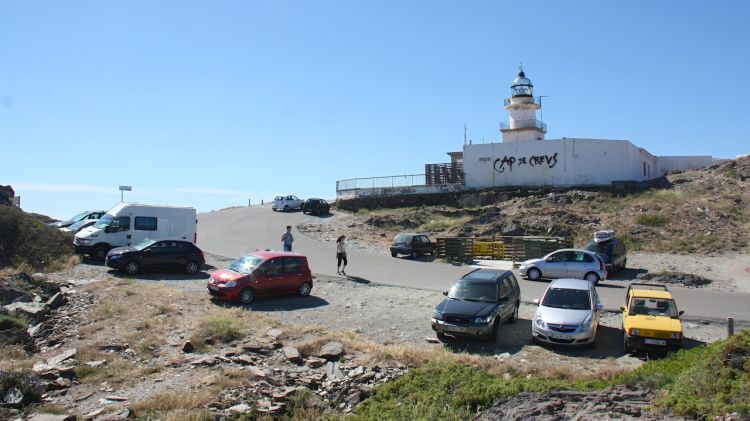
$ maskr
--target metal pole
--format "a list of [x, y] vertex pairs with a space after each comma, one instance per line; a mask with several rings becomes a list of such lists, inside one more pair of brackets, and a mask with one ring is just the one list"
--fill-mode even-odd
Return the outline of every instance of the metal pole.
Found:
[[123, 201], [123, 190], [119, 190], [121, 191], [121, 204]]
[[727, 326], [727, 336], [728, 338], [734, 335], [734, 318], [732, 317], [728, 317], [726, 318]]

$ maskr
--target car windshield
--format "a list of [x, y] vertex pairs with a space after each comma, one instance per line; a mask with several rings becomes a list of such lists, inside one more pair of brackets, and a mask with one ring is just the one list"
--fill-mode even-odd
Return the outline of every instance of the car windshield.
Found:
[[394, 242], [395, 243], [409, 243], [411, 240], [412, 236], [407, 234], [399, 234], [395, 237]]
[[257, 256], [251, 255], [241, 257], [230, 264], [229, 269], [243, 274], [249, 274], [256, 268], [265, 261], [263, 258]]
[[663, 316], [674, 317], [678, 315], [676, 306], [673, 300], [652, 298], [644, 298], [634, 297], [631, 302], [629, 313], [632, 315], [640, 315]]
[[138, 250], [142, 250], [151, 245], [155, 243], [155, 240], [149, 239], [145, 239], [131, 246], [134, 248]]
[[471, 301], [492, 302], [497, 302], [497, 287], [495, 283], [481, 282], [472, 282], [464, 280], [460, 280], [449, 290], [448, 298]]
[[580, 310], [590, 310], [591, 306], [589, 294], [587, 290], [560, 288], [550, 288], [542, 301], [541, 305], [547, 307]]
[[67, 221], [77, 222], [81, 220], [86, 217], [89, 213], [90, 212], [83, 212], [74, 216]]
[[105, 214], [102, 218], [98, 220], [96, 224], [94, 226], [97, 228], [105, 229], [113, 220], [115, 218], [111, 215]]

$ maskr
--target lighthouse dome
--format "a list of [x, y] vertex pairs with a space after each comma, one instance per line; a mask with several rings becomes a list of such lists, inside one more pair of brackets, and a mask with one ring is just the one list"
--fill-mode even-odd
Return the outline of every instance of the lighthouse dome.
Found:
[[511, 86], [512, 96], [514, 97], [533, 96], [533, 85], [531, 81], [526, 77], [524, 71], [520, 70], [517, 76], [513, 81]]

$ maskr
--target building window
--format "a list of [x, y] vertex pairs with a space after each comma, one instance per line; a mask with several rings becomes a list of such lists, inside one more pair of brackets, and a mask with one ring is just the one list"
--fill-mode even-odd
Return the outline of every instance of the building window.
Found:
[[157, 218], [153, 217], [135, 217], [134, 223], [135, 225], [135, 230], [156, 231], [157, 229]]
[[643, 176], [646, 177], [647, 175], [647, 166], [645, 162], [643, 162]]

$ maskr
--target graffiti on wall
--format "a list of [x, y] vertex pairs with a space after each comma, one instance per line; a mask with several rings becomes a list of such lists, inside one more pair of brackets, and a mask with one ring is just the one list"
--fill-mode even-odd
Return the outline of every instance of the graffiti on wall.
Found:
[[519, 167], [526, 165], [533, 167], [541, 167], [545, 166], [548, 168], [553, 168], [557, 163], [558, 152], [557, 152], [552, 155], [534, 155], [526, 157], [505, 156], [502, 158], [497, 158], [493, 164], [495, 170], [500, 173], [504, 173], [506, 169], [512, 172], [514, 166]]

